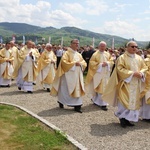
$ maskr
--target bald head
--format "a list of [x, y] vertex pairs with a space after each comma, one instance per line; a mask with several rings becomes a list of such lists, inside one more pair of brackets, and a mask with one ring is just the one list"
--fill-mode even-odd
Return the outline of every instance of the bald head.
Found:
[[27, 48], [30, 49], [32, 48], [33, 44], [34, 43], [30, 40], [28, 41], [27, 42]]
[[137, 52], [138, 48], [137, 43], [134, 41], [130, 41], [126, 44], [127, 48], [127, 52], [131, 54], [135, 54]]
[[126, 47], [128, 47], [133, 44], [137, 44], [136, 45], [138, 44], [134, 41], [129, 41], [126, 45]]
[[45, 50], [51, 51], [52, 47], [53, 46], [49, 43], [47, 43], [45, 48], [47, 49]]
[[106, 42], [102, 41], [99, 43], [99, 50], [102, 52], [106, 50], [106, 46], [107, 46]]

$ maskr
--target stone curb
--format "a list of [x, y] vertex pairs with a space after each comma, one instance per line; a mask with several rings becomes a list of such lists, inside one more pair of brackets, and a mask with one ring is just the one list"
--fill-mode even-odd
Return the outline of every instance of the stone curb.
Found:
[[[0, 102], [0, 104], [13, 106], [20, 109], [21, 110], [25, 111], [26, 112], [30, 115], [37, 119], [46, 125], [54, 130], [56, 130], [63, 134], [63, 131], [62, 131], [57, 127], [46, 120], [30, 111], [25, 108], [15, 104], [3, 102]], [[66, 134], [65, 133], [65, 137], [74, 145], [80, 150], [89, 150], [85, 147], [80, 143], [74, 139], [70, 136]]]

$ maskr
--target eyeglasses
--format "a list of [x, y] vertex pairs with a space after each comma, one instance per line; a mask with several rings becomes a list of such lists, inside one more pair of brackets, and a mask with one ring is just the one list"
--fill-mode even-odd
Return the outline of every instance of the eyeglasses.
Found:
[[138, 46], [129, 46], [132, 48], [138, 48]]

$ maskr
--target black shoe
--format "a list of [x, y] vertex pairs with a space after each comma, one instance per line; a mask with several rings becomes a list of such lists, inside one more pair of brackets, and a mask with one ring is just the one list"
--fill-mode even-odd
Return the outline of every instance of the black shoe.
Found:
[[0, 85], [0, 87], [5, 87], [3, 88], [7, 87], [10, 87], [9, 83], [8, 85]]
[[34, 85], [36, 85], [36, 83], [31, 83]]
[[125, 118], [120, 118], [122, 119], [118, 119], [120, 120], [120, 124], [122, 128], [126, 128], [127, 124]]
[[58, 102], [59, 104], [59, 108], [64, 108], [64, 105], [62, 103]]
[[51, 89], [47, 88], [47, 92], [50, 92], [50, 90]]
[[125, 119], [126, 125], [128, 126], [132, 126], [130, 127], [135, 126], [134, 124], [129, 121]]
[[26, 92], [32, 94], [33, 92], [32, 91], [28, 91]]
[[81, 108], [81, 106], [74, 106], [74, 110], [77, 112], [82, 113]]
[[18, 90], [21, 90], [21, 87], [18, 87]]
[[107, 106], [100, 106], [101, 109], [105, 111], [109, 110], [108, 109]]

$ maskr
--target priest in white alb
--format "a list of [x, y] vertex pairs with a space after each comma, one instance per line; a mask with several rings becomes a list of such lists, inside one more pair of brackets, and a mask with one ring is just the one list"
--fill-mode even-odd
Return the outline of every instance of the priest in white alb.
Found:
[[82, 113], [81, 108], [82, 103], [83, 105], [82, 98], [82, 97], [85, 93], [84, 85], [83, 72], [86, 67], [86, 63], [82, 57], [83, 56], [79, 53], [77, 51], [79, 47], [79, 40], [75, 39], [71, 41], [71, 44], [69, 49], [64, 53], [62, 57], [59, 65], [56, 74], [53, 84], [52, 90], [51, 91], [51, 95], [55, 96], [58, 95], [58, 99], [59, 107], [62, 108], [66, 105], [69, 106], [74, 107], [74, 110], [78, 112]]
[[49, 92], [50, 92], [52, 85], [55, 75], [56, 71], [56, 61], [57, 59], [55, 54], [54, 53], [52, 49], [52, 45], [49, 43], [47, 43], [45, 49], [41, 55], [39, 60], [38, 63], [38, 68], [39, 78], [42, 84], [44, 89], [45, 89]]
[[11, 83], [11, 81], [13, 70], [13, 63], [14, 59], [12, 51], [10, 49], [10, 43], [8, 42], [6, 43], [4, 48], [0, 50], [0, 86], [3, 87], [10, 87]]
[[10, 41], [10, 50], [12, 51], [14, 59], [13, 63], [13, 67], [14, 69], [17, 64], [18, 54], [18, 49], [15, 45], [14, 41]]
[[140, 111], [140, 118], [145, 121], [150, 122], [150, 49], [148, 49], [147, 52], [147, 58], [144, 59], [145, 63], [148, 68], [148, 71], [146, 72], [145, 87], [141, 93], [142, 103], [142, 105]]
[[145, 64], [144, 61], [141, 56], [140, 56], [136, 54], [137, 50], [138, 47], [136, 42], [135, 41], [131, 41], [127, 43], [125, 53], [118, 57], [116, 64], [116, 66], [108, 83], [103, 94], [102, 98], [111, 105], [114, 106], [118, 106], [118, 110], [115, 112], [115, 116], [119, 118], [121, 127], [125, 128], [128, 126], [134, 126], [134, 124], [130, 122], [138, 122], [139, 118], [139, 112], [141, 105], [141, 99], [140, 94], [143, 90], [145, 86], [144, 81], [145, 83], [145, 74], [148, 68]]
[[17, 78], [16, 80], [19, 91], [20, 90], [22, 90], [29, 93], [33, 93], [33, 82], [35, 81], [38, 74], [37, 69], [37, 62], [39, 58], [40, 54], [34, 49], [32, 49], [32, 41], [27, 41], [27, 45], [26, 45], [19, 51], [18, 56], [18, 60], [17, 67], [16, 65], [13, 75], [14, 78], [18, 77]]
[[110, 54], [109, 53], [105, 51], [107, 46], [106, 42], [102, 41], [99, 44], [98, 48], [99, 48], [92, 56], [89, 62], [89, 66], [88, 71], [85, 82], [86, 88], [86, 89], [88, 92], [88, 93], [92, 94], [93, 97], [91, 99], [95, 105], [99, 106], [102, 110], [107, 111], [107, 105], [108, 105], [101, 97], [106, 86], [109, 80], [112, 67], [114, 63], [112, 58]]

